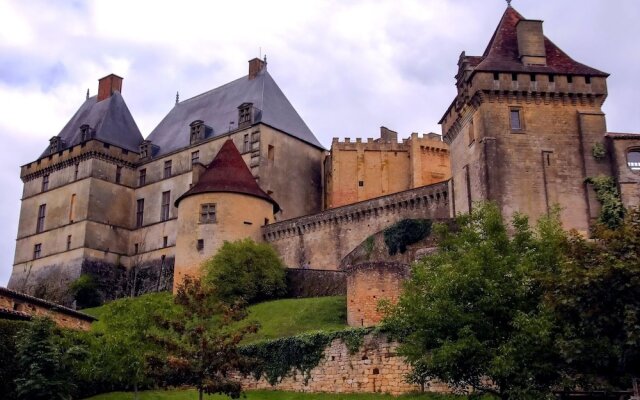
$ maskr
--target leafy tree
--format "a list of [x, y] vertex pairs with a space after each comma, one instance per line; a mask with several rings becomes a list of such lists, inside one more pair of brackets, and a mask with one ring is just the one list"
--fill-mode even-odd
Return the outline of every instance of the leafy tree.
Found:
[[231, 324], [246, 317], [246, 311], [242, 304], [236, 303], [231, 305], [218, 301], [213, 294], [211, 287], [187, 276], [176, 293], [175, 302], [180, 306], [180, 312], [174, 317], [159, 321], [160, 328], [151, 338], [165, 349], [166, 353], [149, 355], [147, 359], [150, 372], [162, 385], [188, 385], [196, 387], [201, 400], [204, 393], [210, 394], [219, 393], [238, 398], [241, 393], [240, 383], [234, 379], [232, 373], [241, 370], [247, 370], [248, 359], [239, 353], [237, 346], [246, 334], [257, 330], [257, 326], [252, 324], [239, 328], [232, 328]]
[[74, 388], [71, 370], [68, 366], [74, 350], [60, 346], [56, 338], [56, 329], [53, 322], [46, 318], [36, 318], [27, 328], [22, 331], [17, 343], [17, 363], [22, 375], [15, 380], [18, 398], [31, 400], [70, 399]]
[[553, 316], [540, 307], [543, 292], [535, 277], [555, 270], [562, 259], [562, 251], [565, 243], [564, 234], [556, 218], [543, 219], [535, 230], [531, 229], [525, 217], [515, 216], [512, 226], [513, 234], [509, 234], [496, 205], [489, 203], [476, 208], [471, 214], [457, 217], [457, 231], [450, 231], [446, 226], [436, 225], [440, 251], [425, 258], [413, 266], [411, 276], [397, 305], [385, 321], [386, 326], [397, 334], [403, 342], [399, 350], [416, 369], [414, 381], [423, 382], [428, 378], [437, 378], [463, 391], [470, 387], [479, 392], [492, 393], [503, 399], [539, 399], [550, 395], [550, 386], [560, 379], [557, 367], [560, 361], [553, 345], [555, 336]]
[[102, 302], [102, 300], [95, 280], [92, 275], [83, 274], [72, 282], [69, 287], [70, 293], [76, 301], [77, 306], [80, 308], [86, 308], [99, 306]]
[[16, 342], [20, 331], [26, 327], [29, 322], [23, 321], [0, 320], [0, 393], [2, 393], [4, 400], [15, 400], [17, 395], [15, 391], [15, 380], [20, 374], [20, 370], [17, 364], [16, 347]]
[[232, 242], [225, 242], [217, 254], [204, 264], [205, 282], [213, 286], [217, 297], [222, 301], [231, 304], [240, 298], [249, 303], [254, 303], [281, 296], [286, 293], [285, 268], [278, 255], [272, 247], [265, 243], [256, 243], [250, 239], [245, 239]]
[[594, 229], [594, 240], [587, 240], [575, 233], [569, 237], [567, 252], [567, 262], [560, 264], [560, 270], [545, 280], [545, 304], [553, 313], [561, 332], [557, 345], [565, 361], [565, 367], [574, 384], [584, 387], [609, 385], [621, 388], [628, 388], [632, 377], [640, 377], [640, 207], [629, 211], [617, 229], [610, 229], [605, 223]]

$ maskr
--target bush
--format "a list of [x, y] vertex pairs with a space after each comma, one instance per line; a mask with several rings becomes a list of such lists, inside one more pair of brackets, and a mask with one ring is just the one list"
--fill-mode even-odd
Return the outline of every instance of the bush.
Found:
[[398, 250], [401, 254], [406, 251], [406, 247], [423, 239], [431, 233], [431, 228], [432, 224], [430, 220], [424, 219], [404, 219], [391, 226], [383, 231], [384, 236], [384, 240], [389, 252], [389, 255], [394, 255], [398, 253]]
[[278, 255], [270, 245], [262, 243], [256, 243], [250, 239], [231, 242], [225, 242], [217, 254], [204, 264], [204, 271], [205, 281], [214, 288], [217, 297], [223, 302], [232, 303], [240, 299], [250, 303], [254, 303], [283, 296], [286, 292], [285, 269], [283, 264]]
[[77, 307], [80, 308], [96, 307], [102, 304], [102, 299], [98, 290], [95, 280], [92, 275], [83, 274], [71, 283], [69, 288], [72, 295], [76, 302]]
[[15, 384], [15, 380], [20, 374], [20, 370], [17, 364], [16, 353], [16, 341], [19, 332], [27, 326], [28, 322], [24, 321], [20, 321], [0, 320], [0, 391], [3, 395], [3, 399], [8, 400], [12, 400], [16, 399]]

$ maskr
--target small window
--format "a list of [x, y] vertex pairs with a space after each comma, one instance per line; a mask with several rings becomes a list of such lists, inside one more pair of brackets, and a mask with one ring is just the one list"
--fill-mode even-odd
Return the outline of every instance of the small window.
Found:
[[589, 76], [585, 76], [585, 83], [587, 84], [591, 84], [591, 77]]
[[203, 250], [204, 246], [204, 241], [203, 239], [199, 239], [197, 240], [197, 244], [196, 246], [197, 250]]
[[500, 77], [500, 74], [498, 72], [494, 72], [493, 75], [493, 80], [495, 81], [499, 81]]
[[249, 134], [245, 134], [244, 136], [243, 145], [243, 152], [247, 152], [250, 151], [250, 147]]
[[199, 162], [199, 151], [195, 151], [191, 153], [191, 163], [192, 165]]
[[516, 81], [518, 80], [518, 76], [517, 73], [512, 73], [511, 76], [512, 81]]
[[72, 194], [70, 199], [69, 214], [69, 223], [73, 223], [73, 222], [75, 218], [75, 209], [76, 197], [76, 193]]
[[470, 120], [469, 124], [468, 133], [468, 145], [470, 145], [474, 143], [475, 141], [475, 132], [473, 120]]
[[103, 147], [107, 149], [111, 148], [110, 147], [110, 144], [106, 143], [103, 143]]
[[627, 164], [629, 168], [633, 171], [640, 172], [640, 149], [636, 149], [629, 151], [627, 155]]
[[161, 212], [160, 220], [165, 221], [169, 219], [170, 201], [170, 191], [166, 191], [162, 193]]
[[239, 112], [238, 117], [238, 125], [239, 129], [243, 125], [247, 125], [252, 123], [252, 103], [242, 103], [238, 108]]
[[139, 245], [140, 244], [136, 243], [134, 245], [134, 254], [138, 254], [139, 250]]
[[363, 187], [364, 185], [364, 181], [360, 180], [359, 182], [358, 180], [358, 185], [359, 187]]
[[200, 223], [216, 223], [216, 204], [212, 203], [208, 203], [206, 204], [202, 204], [201, 207], [200, 219]]
[[164, 162], [164, 167], [163, 178], [170, 178], [172, 173], [172, 160], [169, 160]]
[[567, 77], [567, 81], [569, 84], [573, 83], [573, 76], [569, 75]]
[[116, 166], [115, 183], [121, 183], [122, 166]]
[[74, 175], [74, 180], [77, 180], [79, 175], [79, 163], [77, 163], [75, 164]]
[[136, 227], [139, 228], [143, 226], [144, 218], [144, 199], [138, 199], [137, 201], [136, 214]]
[[163, 238], [163, 247], [167, 247], [168, 245], [168, 238], [169, 237], [165, 236]]
[[34, 245], [34, 249], [33, 256], [34, 259], [37, 259], [41, 257], [41, 253], [42, 247], [41, 243], [39, 243]]
[[44, 227], [46, 211], [46, 204], [41, 204], [39, 207], [37, 220], [36, 233], [40, 233], [44, 231]]
[[521, 110], [519, 109], [511, 109], [510, 112], [510, 125], [512, 130], [517, 131], [521, 131], [522, 129]]
[[536, 82], [536, 74], [530, 74], [530, 81], [532, 82]]
[[273, 145], [268, 145], [268, 160], [272, 162], [274, 161], [275, 155], [275, 150]]
[[67, 238], [66, 246], [66, 250], [70, 250], [71, 246], [72, 235], [68, 235]]
[[139, 172], [139, 186], [142, 186], [146, 184], [146, 169], [141, 169]]
[[551, 83], [555, 82], [555, 75], [552, 75], [552, 74], [548, 76], [550, 84]]
[[43, 177], [42, 182], [42, 190], [43, 192], [48, 190], [49, 186], [49, 174], [45, 174]]

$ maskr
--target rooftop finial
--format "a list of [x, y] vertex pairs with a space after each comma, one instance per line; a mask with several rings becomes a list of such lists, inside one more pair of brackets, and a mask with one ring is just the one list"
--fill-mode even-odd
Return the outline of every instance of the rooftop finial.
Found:
[[511, 7], [511, 1], [513, 0], [506, 0], [508, 7]]
[[86, 94], [86, 99], [88, 100], [90, 96], [90, 92], [88, 87]]
[[179, 91], [176, 92], [175, 102], [176, 106], [179, 102]]
[[263, 59], [265, 64], [267, 64], [267, 57], [265, 53], [264, 58], [265, 59]]

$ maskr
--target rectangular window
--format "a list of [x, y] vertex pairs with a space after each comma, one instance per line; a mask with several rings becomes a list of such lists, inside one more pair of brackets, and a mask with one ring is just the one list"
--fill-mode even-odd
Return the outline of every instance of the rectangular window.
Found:
[[555, 75], [549, 75], [549, 82], [551, 83], [555, 82]]
[[49, 174], [45, 174], [43, 177], [42, 182], [42, 190], [43, 192], [48, 190], [49, 186]]
[[141, 169], [139, 172], [139, 186], [142, 186], [146, 184], [146, 169]]
[[249, 134], [245, 134], [244, 137], [243, 152], [247, 152], [251, 149], [250, 148]]
[[573, 76], [569, 75], [567, 77], [567, 81], [569, 84], [573, 83]]
[[512, 81], [517, 81], [518, 79], [517, 73], [512, 73], [511, 76]]
[[138, 254], [139, 250], [139, 245], [140, 244], [136, 243], [134, 245], [134, 254]]
[[591, 77], [589, 76], [585, 76], [585, 83], [587, 84], [591, 84]]
[[166, 178], [170, 178], [171, 176], [172, 170], [171, 172], [172, 166], [172, 161], [170, 160], [164, 162], [164, 172], [163, 177]]
[[68, 235], [67, 237], [66, 250], [70, 250], [71, 246], [71, 243], [72, 235]]
[[39, 243], [34, 245], [34, 249], [33, 256], [34, 259], [37, 259], [41, 257], [41, 250], [42, 246], [41, 243]]
[[195, 151], [191, 153], [191, 163], [192, 165], [199, 162], [199, 151]]
[[163, 247], [167, 247], [168, 245], [168, 238], [169, 237], [165, 236], [163, 238]]
[[239, 117], [238, 124], [240, 125], [246, 123], [250, 123], [251, 121], [251, 105], [247, 105], [242, 107], [239, 109]]
[[530, 81], [532, 82], [536, 82], [536, 75], [534, 74], [530, 74]]
[[78, 179], [79, 171], [79, 163], [76, 163], [75, 165], [74, 176], [74, 180], [77, 180]]
[[136, 227], [138, 228], [143, 226], [144, 212], [144, 199], [138, 199], [137, 201], [136, 216]]
[[162, 193], [161, 212], [161, 213], [160, 217], [161, 221], [165, 221], [169, 219], [170, 201], [170, 191], [167, 191]]
[[474, 143], [475, 141], [475, 132], [473, 120], [470, 120], [469, 124], [468, 135], [468, 145], [470, 145]]
[[203, 250], [204, 246], [204, 241], [203, 239], [199, 239], [197, 240], [197, 244], [196, 246], [197, 250]]
[[359, 187], [363, 187], [364, 185], [364, 181], [360, 180], [359, 182], [358, 180], [358, 185]]
[[44, 226], [46, 210], [46, 204], [43, 204], [39, 206], [37, 222], [36, 230], [36, 234], [44, 231]]
[[122, 166], [116, 166], [116, 170], [115, 181], [116, 183], [120, 183], [121, 182]]
[[268, 145], [268, 160], [272, 162], [274, 161], [275, 155], [275, 150], [273, 145]]
[[493, 72], [493, 79], [496, 81], [500, 80], [499, 79], [499, 73], [495, 72], [494, 74]]
[[520, 131], [524, 128], [522, 128], [521, 111], [520, 109], [511, 109], [510, 112], [510, 125], [512, 130], [516, 131]]
[[202, 204], [201, 206], [200, 223], [215, 223], [216, 221], [216, 205], [213, 203], [209, 203], [205, 204]]

